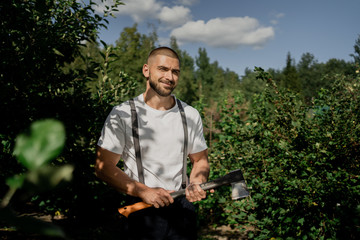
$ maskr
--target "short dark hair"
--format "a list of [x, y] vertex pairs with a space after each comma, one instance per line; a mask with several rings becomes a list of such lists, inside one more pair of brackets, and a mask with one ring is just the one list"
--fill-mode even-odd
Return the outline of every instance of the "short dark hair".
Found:
[[149, 59], [152, 56], [154, 56], [164, 51], [169, 52], [171, 53], [171, 57], [176, 57], [178, 59], [179, 63], [180, 66], [180, 60], [179, 56], [176, 51], [169, 47], [163, 46], [159, 47], [158, 47], [150, 51], [149, 56], [148, 54], [147, 63]]

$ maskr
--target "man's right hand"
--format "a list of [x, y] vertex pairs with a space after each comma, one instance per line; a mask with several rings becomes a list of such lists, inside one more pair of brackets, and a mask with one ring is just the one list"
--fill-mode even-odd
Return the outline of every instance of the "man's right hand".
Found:
[[156, 208], [168, 206], [174, 202], [174, 200], [171, 196], [170, 193], [174, 191], [168, 191], [162, 188], [148, 188], [147, 186], [147, 188], [140, 191], [139, 192], [138, 196], [146, 203], [152, 205]]

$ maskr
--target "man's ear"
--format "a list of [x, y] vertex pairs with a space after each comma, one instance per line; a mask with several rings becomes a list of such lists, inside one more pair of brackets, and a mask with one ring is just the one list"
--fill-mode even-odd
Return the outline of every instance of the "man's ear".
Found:
[[147, 78], [149, 77], [149, 65], [145, 64], [144, 63], [142, 70], [144, 77]]

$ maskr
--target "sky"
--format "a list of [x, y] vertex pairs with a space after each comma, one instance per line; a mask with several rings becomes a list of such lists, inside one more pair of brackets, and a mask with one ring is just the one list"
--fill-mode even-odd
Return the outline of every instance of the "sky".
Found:
[[[119, 12], [115, 12], [116, 18], [108, 18], [109, 22], [107, 29], [102, 29], [99, 34], [100, 39], [109, 44], [114, 44], [125, 27], [132, 27], [134, 23], [138, 23], [138, 33], [149, 34], [155, 29], [159, 38], [158, 45], [168, 46], [171, 35], [176, 37], [179, 47], [195, 59], [198, 55], [199, 48], [205, 48], [211, 63], [217, 61], [220, 67], [233, 71], [242, 76], [246, 68], [253, 70], [255, 66], [267, 69], [271, 68], [281, 70], [286, 66], [286, 54], [290, 53], [295, 62], [299, 62], [303, 53], [312, 53], [318, 62], [324, 63], [333, 58], [351, 61], [356, 39], [360, 36], [360, 0], [354, 0], [199, 0], [123, 0], [124, 5], [118, 7]], [[104, 7], [100, 0], [96, 0], [99, 2], [97, 10], [101, 12]], [[108, 3], [113, 0], [103, 0]]]

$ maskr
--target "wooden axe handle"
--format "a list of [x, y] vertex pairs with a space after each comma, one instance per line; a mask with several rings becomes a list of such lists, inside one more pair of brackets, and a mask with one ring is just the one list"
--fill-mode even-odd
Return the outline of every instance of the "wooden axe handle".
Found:
[[137, 203], [120, 208], [118, 208], [118, 212], [124, 216], [127, 217], [132, 213], [137, 211], [151, 207], [153, 206], [144, 202], [137, 202]]
[[[225, 185], [237, 182], [244, 180], [242, 173], [240, 169], [239, 169], [229, 173], [224, 176], [214, 180], [199, 185], [204, 190], [208, 190], [216, 188]], [[144, 202], [139, 202], [137, 203], [120, 208], [118, 208], [118, 212], [124, 216], [127, 217], [132, 213], [146, 208], [152, 207], [153, 206]], [[181, 190], [174, 192], [173, 191], [170, 195], [174, 198], [180, 197], [185, 195], [185, 189], [181, 189]]]

